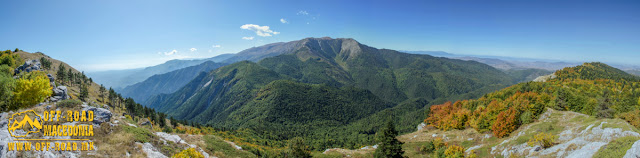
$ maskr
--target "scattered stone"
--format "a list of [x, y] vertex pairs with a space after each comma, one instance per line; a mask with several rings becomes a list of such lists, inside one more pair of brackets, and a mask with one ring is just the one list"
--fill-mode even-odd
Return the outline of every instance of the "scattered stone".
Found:
[[426, 125], [424, 122], [420, 124], [417, 126], [417, 131], [421, 131], [423, 128], [424, 130], [424, 128]]
[[145, 120], [145, 121], [140, 124], [140, 125], [144, 126], [145, 125], [151, 125], [151, 122], [147, 120]]
[[158, 132], [154, 133], [154, 134], [165, 140], [170, 141], [171, 141], [178, 144], [185, 143], [187, 143], [181, 139], [178, 135], [174, 135], [163, 132]]
[[471, 147], [466, 150], [465, 153], [470, 153], [470, 152], [480, 148], [484, 145], [477, 145], [472, 147]]

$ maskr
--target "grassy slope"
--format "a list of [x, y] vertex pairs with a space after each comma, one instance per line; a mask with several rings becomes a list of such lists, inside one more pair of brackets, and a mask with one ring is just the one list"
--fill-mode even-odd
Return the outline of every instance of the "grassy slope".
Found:
[[[407, 157], [431, 157], [431, 154], [424, 154], [419, 151], [420, 147], [428, 141], [430, 141], [437, 137], [443, 138], [448, 143], [462, 146], [466, 149], [477, 146], [474, 151], [478, 157], [502, 157], [501, 152], [505, 149], [510, 149], [519, 145], [526, 145], [526, 142], [534, 135], [541, 132], [551, 133], [558, 137], [562, 132], [571, 131], [575, 134], [585, 130], [589, 125], [596, 126], [603, 124], [603, 128], [619, 128], [622, 132], [626, 131], [633, 132], [640, 132], [640, 130], [628, 124], [626, 121], [618, 119], [598, 119], [594, 117], [568, 111], [558, 111], [549, 109], [542, 118], [533, 123], [524, 126], [513, 132], [509, 137], [499, 138], [493, 137], [490, 132], [484, 133], [479, 133], [472, 129], [443, 131], [432, 128], [426, 128], [422, 130], [398, 136], [398, 140], [404, 142], [403, 149]], [[599, 149], [595, 156], [602, 155], [620, 154], [624, 155], [634, 142], [640, 139], [640, 137], [630, 136], [614, 136], [614, 140], [607, 145]], [[342, 157], [348, 155], [356, 157], [367, 157], [361, 155], [370, 155], [375, 151], [371, 149], [357, 150], [334, 149], [324, 153], [316, 152], [315, 155], [323, 157]], [[555, 157], [558, 151], [544, 154], [544, 150], [531, 154], [527, 152], [526, 153], [513, 155], [517, 157], [528, 156], [551, 157]], [[573, 150], [582, 146], [569, 146], [561, 151], [566, 151], [565, 157]], [[578, 135], [563, 135], [570, 139], [574, 138]], [[557, 140], [557, 144], [565, 143], [569, 140]], [[600, 141], [599, 137], [591, 141]], [[493, 146], [497, 149], [492, 153]], [[589, 129], [585, 132], [592, 132]]]

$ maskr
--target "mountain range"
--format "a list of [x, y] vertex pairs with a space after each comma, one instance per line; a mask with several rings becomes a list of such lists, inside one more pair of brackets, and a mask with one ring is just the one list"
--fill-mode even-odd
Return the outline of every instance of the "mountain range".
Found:
[[148, 78], [154, 75], [161, 74], [184, 68], [191, 66], [197, 65], [207, 61], [221, 62], [234, 55], [232, 54], [223, 54], [214, 57], [203, 59], [181, 60], [176, 59], [174, 60], [170, 60], [162, 64], [157, 65], [149, 67], [133, 69], [118, 70], [114, 70], [94, 72], [87, 72], [88, 76], [93, 78], [96, 82], [102, 84], [106, 87], [111, 87], [117, 90], [121, 89], [127, 86], [143, 81]]
[[[318, 149], [345, 145], [353, 146], [373, 141], [372, 135], [380, 125], [370, 120], [383, 120], [390, 119], [403, 120], [398, 123], [404, 131], [411, 130], [424, 114], [425, 107], [434, 103], [441, 103], [447, 100], [476, 98], [485, 93], [496, 90], [521, 81], [521, 80], [491, 66], [474, 61], [468, 61], [423, 55], [409, 54], [387, 49], [377, 49], [360, 43], [352, 39], [334, 38], [308, 38], [291, 42], [271, 44], [242, 51], [226, 61], [246, 60], [224, 66], [207, 73], [201, 73], [183, 87], [171, 94], [160, 94], [147, 99], [144, 104], [177, 119], [184, 119], [221, 128], [245, 128], [258, 130], [271, 137], [286, 139], [296, 136], [315, 138], [333, 135], [343, 141], [327, 143], [327, 139], [318, 139], [314, 147]], [[390, 114], [397, 118], [389, 118]]]

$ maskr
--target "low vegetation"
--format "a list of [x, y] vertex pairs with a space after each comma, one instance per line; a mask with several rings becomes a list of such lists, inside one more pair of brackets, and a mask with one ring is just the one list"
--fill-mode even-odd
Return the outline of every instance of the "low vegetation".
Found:
[[549, 133], [543, 133], [545, 132], [537, 134], [528, 141], [527, 144], [532, 147], [538, 145], [542, 147], [543, 148], [547, 148], [552, 146], [555, 142], [556, 136], [553, 135]]

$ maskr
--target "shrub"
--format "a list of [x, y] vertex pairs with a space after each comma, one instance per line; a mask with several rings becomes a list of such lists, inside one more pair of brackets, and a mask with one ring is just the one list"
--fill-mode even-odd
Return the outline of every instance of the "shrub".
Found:
[[2, 111], [7, 110], [8, 107], [13, 96], [13, 91], [15, 87], [15, 81], [12, 77], [8, 75], [0, 74], [0, 110]]
[[7, 65], [0, 65], [0, 75], [12, 76], [13, 72], [14, 72], [12, 68]]
[[125, 132], [133, 134], [134, 138], [136, 142], [142, 142], [140, 143], [150, 142], [154, 136], [155, 135], [148, 130], [143, 128], [139, 128], [130, 126], [122, 126]]
[[620, 114], [620, 118], [626, 121], [630, 124], [638, 128], [640, 128], [640, 110], [633, 110], [635, 111], [631, 111], [624, 113]]
[[433, 155], [434, 158], [445, 158], [446, 156], [445, 154], [446, 148], [440, 148], [436, 150]]
[[545, 133], [543, 132], [538, 134], [537, 134], [527, 142], [528, 145], [532, 147], [536, 145], [540, 145], [543, 148], [547, 148], [552, 146], [553, 145], [554, 145], [556, 137], [549, 133]]
[[59, 107], [66, 108], [71, 108], [76, 107], [81, 105], [82, 103], [81, 101], [72, 99], [67, 99], [69, 100], [64, 100], [60, 101], [56, 104], [58, 108]]
[[196, 148], [188, 148], [172, 156], [172, 158], [203, 158], [205, 157], [194, 149]]
[[9, 110], [11, 110], [25, 107], [39, 103], [43, 101], [52, 94], [52, 89], [50, 85], [49, 80], [45, 73], [41, 71], [35, 71], [30, 73], [29, 73], [21, 78], [16, 82], [16, 86], [14, 90], [14, 94], [13, 101], [14, 106], [10, 106]]
[[528, 111], [526, 111], [520, 115], [520, 121], [522, 124], [526, 124], [531, 123], [535, 120], [535, 117], [532, 112], [527, 110]]
[[424, 154], [433, 152], [435, 149], [435, 147], [433, 141], [428, 141], [423, 145], [421, 146], [420, 151], [421, 152]]
[[492, 131], [495, 136], [499, 138], [501, 138], [508, 135], [519, 127], [519, 119], [517, 119], [519, 114], [517, 110], [513, 107], [505, 111], [503, 111], [499, 113], [495, 122], [492, 126]]
[[166, 133], [172, 133], [173, 131], [173, 129], [169, 128], [171, 127], [165, 126], [162, 131]]
[[439, 149], [447, 146], [447, 142], [446, 144], [443, 139], [438, 137], [439, 138], [436, 138], [432, 141], [435, 149]]
[[464, 148], [460, 146], [454, 145], [452, 145], [448, 147], [445, 152], [445, 156], [448, 158], [464, 158]]

